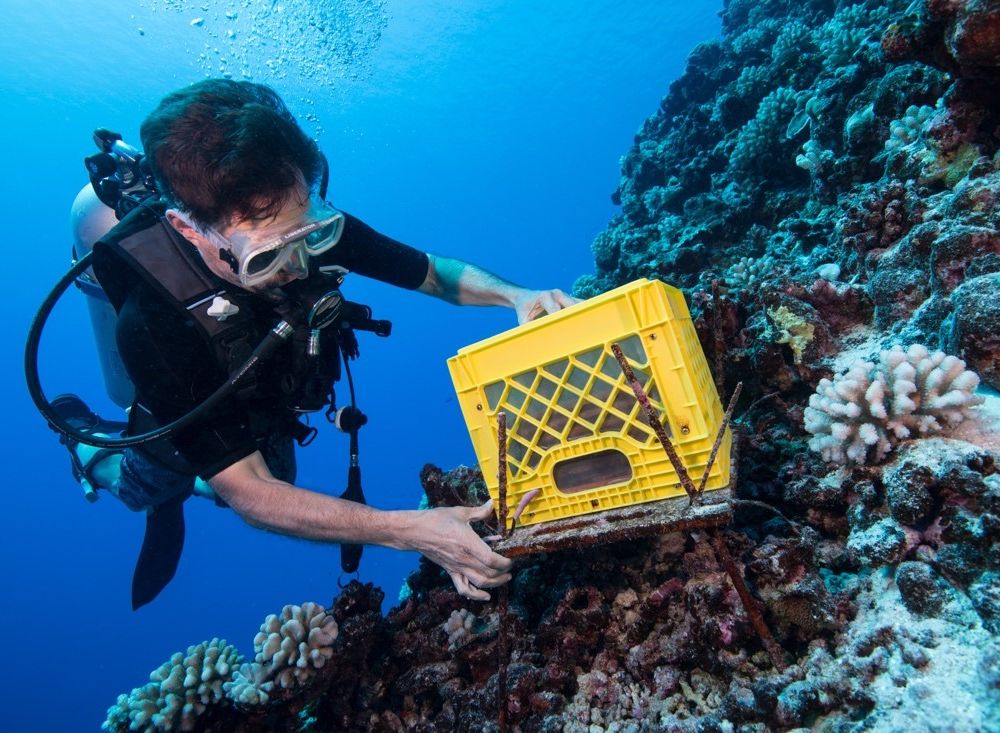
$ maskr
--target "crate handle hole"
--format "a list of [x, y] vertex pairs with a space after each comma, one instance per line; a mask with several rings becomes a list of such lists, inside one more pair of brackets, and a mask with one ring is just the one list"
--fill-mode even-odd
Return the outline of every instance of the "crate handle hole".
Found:
[[563, 493], [572, 493], [621, 483], [631, 480], [633, 474], [632, 467], [626, 455], [618, 450], [608, 449], [586, 455], [563, 460], [556, 463], [553, 469], [553, 478], [556, 488]]

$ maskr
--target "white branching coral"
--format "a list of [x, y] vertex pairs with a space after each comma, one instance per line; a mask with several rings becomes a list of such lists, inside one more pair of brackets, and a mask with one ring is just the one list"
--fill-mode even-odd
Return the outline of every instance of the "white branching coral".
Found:
[[322, 605], [311, 602], [300, 605], [285, 605], [280, 615], [271, 614], [266, 618], [254, 640], [255, 658], [253, 662], [242, 665], [225, 686], [226, 695], [235, 702], [245, 705], [266, 704], [276, 687], [288, 690], [304, 686], [333, 655], [333, 645], [338, 633], [336, 621]]
[[802, 145], [803, 152], [796, 157], [795, 161], [797, 166], [815, 175], [826, 165], [834, 159], [834, 155], [832, 151], [823, 148], [819, 143], [814, 140], [810, 140]]
[[194, 731], [197, 717], [210, 705], [217, 703], [223, 699], [223, 687], [244, 659], [237, 649], [223, 640], [214, 639], [188, 648], [187, 654], [176, 653], [165, 663], [150, 674], [150, 682], [118, 697], [116, 705], [110, 708], [102, 729], [115, 732], [134, 731], [149, 733], [156, 731]]
[[766, 281], [774, 276], [777, 263], [771, 255], [765, 255], [759, 258], [742, 257], [728, 268], [723, 276], [726, 285], [732, 288], [738, 288], [748, 290], [756, 290]]
[[448, 637], [448, 644], [449, 650], [453, 650], [463, 645], [466, 640], [471, 636], [471, 632], [476, 616], [467, 609], [462, 608], [453, 611], [443, 625], [443, 628]]
[[980, 379], [961, 359], [939, 351], [931, 352], [923, 345], [911, 345], [905, 352], [899, 345], [881, 352], [877, 363], [858, 360], [844, 373], [831, 380], [822, 378], [804, 413], [805, 429], [815, 436], [809, 440], [809, 448], [821, 453], [826, 460], [841, 463], [879, 462], [900, 440], [933, 434], [963, 421], [971, 408], [983, 402], [983, 398], [974, 394]]
[[906, 110], [902, 118], [891, 121], [889, 126], [890, 134], [884, 145], [886, 150], [897, 149], [912, 144], [920, 138], [924, 126], [935, 112], [934, 107], [910, 105]]

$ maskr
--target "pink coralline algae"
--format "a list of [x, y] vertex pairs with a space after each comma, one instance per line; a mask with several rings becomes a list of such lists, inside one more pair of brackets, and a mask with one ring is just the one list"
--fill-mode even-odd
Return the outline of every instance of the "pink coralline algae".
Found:
[[893, 23], [882, 38], [882, 47], [889, 59], [898, 60], [914, 58], [960, 76], [992, 78], [1000, 68], [1000, 9], [987, 0], [924, 0], [909, 7], [910, 14]]

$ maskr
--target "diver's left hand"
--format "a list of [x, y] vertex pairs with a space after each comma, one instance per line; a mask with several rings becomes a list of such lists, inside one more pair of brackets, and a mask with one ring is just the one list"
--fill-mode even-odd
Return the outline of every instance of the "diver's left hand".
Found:
[[580, 300], [569, 295], [558, 289], [550, 290], [525, 290], [513, 301], [519, 324], [523, 324], [546, 314], [552, 313], [580, 302]]
[[416, 521], [409, 525], [399, 547], [416, 550], [446, 571], [460, 595], [473, 600], [488, 601], [491, 595], [482, 589], [497, 587], [511, 580], [512, 560], [494, 552], [469, 525], [474, 521], [483, 521], [494, 515], [492, 500], [478, 507], [453, 506], [436, 508], [409, 513]]

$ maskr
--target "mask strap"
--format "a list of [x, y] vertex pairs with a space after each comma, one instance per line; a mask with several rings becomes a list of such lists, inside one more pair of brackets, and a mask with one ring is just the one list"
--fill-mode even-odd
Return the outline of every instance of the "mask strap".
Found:
[[239, 262], [232, 249], [231, 245], [217, 232], [211, 227], [204, 228], [196, 223], [187, 213], [175, 208], [172, 210], [177, 217], [190, 227], [196, 231], [215, 246], [218, 252], [219, 259], [227, 265], [235, 275], [239, 275]]

